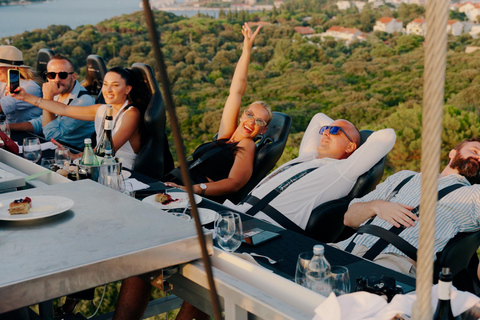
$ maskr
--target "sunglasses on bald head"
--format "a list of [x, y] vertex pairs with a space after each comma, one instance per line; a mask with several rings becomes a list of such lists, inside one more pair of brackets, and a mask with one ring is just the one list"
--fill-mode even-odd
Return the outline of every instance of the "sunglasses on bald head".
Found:
[[339, 126], [322, 126], [319, 133], [322, 134], [323, 134], [325, 130], [329, 130], [329, 132], [331, 135], [335, 135], [339, 134], [340, 131], [343, 132], [350, 142], [354, 142], [353, 141], [348, 135], [345, 131], [344, 129]]
[[248, 109], [247, 108], [244, 112], [245, 117], [250, 120], [251, 119], [255, 119], [255, 123], [260, 126], [266, 126], [267, 124], [267, 122], [265, 120], [255, 117], [254, 113]]
[[75, 73], [73, 72], [68, 72], [62, 71], [57, 73], [55, 72], [45, 72], [46, 77], [51, 80], [53, 80], [55, 79], [57, 74], [58, 74], [59, 78], [63, 80], [65, 80], [68, 76], [69, 75]]

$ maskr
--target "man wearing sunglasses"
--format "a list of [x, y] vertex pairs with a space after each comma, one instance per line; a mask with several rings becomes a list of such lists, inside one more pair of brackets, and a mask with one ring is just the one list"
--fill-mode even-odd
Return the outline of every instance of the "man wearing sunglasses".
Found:
[[311, 213], [315, 208], [324, 203], [347, 195], [360, 175], [367, 171], [389, 152], [393, 147], [396, 137], [393, 129], [384, 129], [373, 133], [360, 148], [360, 134], [353, 124], [346, 120], [333, 120], [324, 114], [320, 113], [314, 116], [306, 130], [299, 149], [299, 157], [284, 164], [261, 181], [243, 201], [235, 209], [295, 231], [297, 228], [305, 229]]
[[[74, 71], [73, 65], [69, 59], [61, 55], [56, 55], [48, 62], [46, 76], [48, 81], [42, 85], [43, 99], [47, 99], [61, 102], [68, 105], [81, 106], [89, 106], [95, 104], [94, 98], [87, 93], [86, 89], [82, 87], [76, 79], [77, 75]], [[83, 150], [84, 138], [90, 138], [94, 130], [94, 122], [78, 120], [63, 116], [57, 116], [49, 111], [44, 110], [42, 115], [25, 123], [14, 124], [11, 129], [18, 130], [32, 131], [38, 134], [43, 132], [46, 139], [52, 139], [59, 140], [65, 143]]]

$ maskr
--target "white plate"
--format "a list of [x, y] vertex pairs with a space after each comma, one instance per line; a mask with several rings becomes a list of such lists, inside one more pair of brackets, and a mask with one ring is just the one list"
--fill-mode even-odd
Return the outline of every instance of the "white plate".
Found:
[[201, 223], [201, 225], [205, 225], [210, 223], [214, 221], [216, 216], [216, 212], [214, 210], [203, 208], [197, 208], [198, 210]]
[[[158, 208], [163, 210], [179, 208], [185, 208], [188, 204], [188, 195], [186, 192], [180, 191], [167, 191], [167, 192], [174, 200], [179, 199], [177, 200], [165, 205], [155, 201], [155, 196], [157, 195], [152, 195], [145, 198], [142, 201], [149, 203]], [[194, 196], [196, 204], [200, 203], [202, 200], [201, 196], [195, 194]]]
[[10, 215], [9, 210], [9, 204], [15, 200], [22, 197], [18, 197], [4, 200], [1, 201], [2, 206], [0, 209], [0, 220], [13, 221], [33, 220], [47, 217], [62, 213], [70, 209], [74, 205], [74, 201], [68, 198], [57, 196], [29, 196], [32, 200], [32, 207], [27, 214]]

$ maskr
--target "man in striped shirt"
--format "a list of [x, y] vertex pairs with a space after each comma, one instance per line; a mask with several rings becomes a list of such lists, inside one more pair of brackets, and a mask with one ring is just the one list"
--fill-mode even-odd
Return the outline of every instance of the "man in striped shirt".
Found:
[[[438, 185], [438, 190], [458, 183], [464, 186], [449, 193], [439, 200], [436, 209], [435, 236], [434, 251], [438, 252], [442, 250], [450, 239], [460, 232], [472, 232], [480, 229], [480, 178], [480, 138], [474, 138], [463, 141], [449, 153], [449, 163], [439, 176]], [[346, 226], [357, 228], [373, 217], [371, 224], [388, 230], [393, 226], [398, 227], [402, 226], [406, 228], [398, 235], [418, 249], [419, 230], [421, 219], [411, 212], [420, 202], [421, 173], [409, 171], [401, 171], [389, 177], [373, 191], [360, 199], [353, 199], [345, 215], [344, 222]], [[415, 276], [416, 272], [415, 262], [394, 246], [390, 244], [373, 260], [377, 263], [398, 271]], [[352, 253], [362, 257], [379, 238], [368, 234], [359, 234], [333, 245], [345, 250], [352, 240], [355, 244]], [[408, 176], [413, 176], [396, 194], [392, 195], [392, 191]]]

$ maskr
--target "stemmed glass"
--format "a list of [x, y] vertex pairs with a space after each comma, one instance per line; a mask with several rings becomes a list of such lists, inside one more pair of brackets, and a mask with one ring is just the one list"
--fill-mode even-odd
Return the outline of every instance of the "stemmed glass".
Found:
[[61, 147], [57, 147], [59, 148], [55, 149], [55, 164], [60, 168], [64, 168], [66, 161], [69, 165], [71, 160], [70, 150], [67, 148]]
[[28, 137], [23, 139], [23, 154], [24, 158], [35, 163], [41, 158], [42, 150], [41, 151], [41, 146], [39, 138], [32, 137]]
[[308, 265], [313, 256], [313, 252], [309, 251], [311, 252], [304, 252], [299, 254], [297, 262], [295, 277], [295, 281], [296, 283], [306, 287], [306, 272], [308, 268]]
[[231, 211], [224, 211], [218, 213], [214, 224], [214, 228], [216, 236], [217, 244], [224, 250], [228, 252], [232, 252], [239, 248], [241, 244], [243, 237], [243, 230], [240, 215]]

